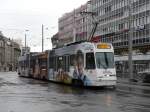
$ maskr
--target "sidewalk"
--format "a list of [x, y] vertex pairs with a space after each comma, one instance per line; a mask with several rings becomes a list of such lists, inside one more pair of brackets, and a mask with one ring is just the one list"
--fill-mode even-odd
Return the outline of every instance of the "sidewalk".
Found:
[[117, 78], [117, 83], [127, 84], [132, 85], [146, 86], [150, 86], [150, 83], [136, 82], [130, 82], [128, 78]]
[[117, 88], [116, 87], [117, 91], [124, 92], [137, 95], [148, 97], [150, 97], [150, 83], [135, 82], [130, 82], [129, 79], [122, 78], [118, 78], [117, 81], [117, 86], [116, 84]]

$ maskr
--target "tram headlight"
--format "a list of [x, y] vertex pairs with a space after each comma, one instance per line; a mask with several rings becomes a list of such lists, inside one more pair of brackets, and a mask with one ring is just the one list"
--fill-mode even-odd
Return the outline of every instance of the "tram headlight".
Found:
[[108, 77], [111, 75], [106, 75]]
[[111, 76], [108, 74], [103, 75], [106, 77], [107, 77]]

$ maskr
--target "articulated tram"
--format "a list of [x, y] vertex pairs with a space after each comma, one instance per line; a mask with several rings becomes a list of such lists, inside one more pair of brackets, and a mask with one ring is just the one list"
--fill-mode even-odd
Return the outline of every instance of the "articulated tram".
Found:
[[[114, 52], [113, 47], [111, 44], [105, 43], [99, 43], [84, 42], [80, 43], [72, 43], [60, 48], [53, 49], [44, 53], [45, 57], [43, 61], [40, 62], [40, 59], [38, 58], [40, 54], [34, 57], [37, 58], [34, 62], [36, 64], [31, 64], [33, 60], [32, 59], [30, 55], [29, 63], [30, 63], [28, 68], [29, 72], [28, 76], [30, 76], [34, 78], [37, 78], [42, 79], [43, 77], [48, 80], [55, 82], [68, 84], [72, 85], [83, 86], [115, 86], [116, 84], [116, 73], [114, 61]], [[44, 73], [38, 71], [38, 75], [34, 76], [33, 72], [31, 73], [32, 68], [36, 68], [37, 65], [37, 70], [44, 69], [45, 71], [43, 76], [42, 74]]]

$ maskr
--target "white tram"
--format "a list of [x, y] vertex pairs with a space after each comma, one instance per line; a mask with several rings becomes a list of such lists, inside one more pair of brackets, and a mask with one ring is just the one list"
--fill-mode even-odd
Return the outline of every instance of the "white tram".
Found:
[[95, 43], [87, 42], [84, 42], [80, 43], [73, 43], [65, 46], [61, 48], [57, 48], [50, 51], [49, 50], [48, 57], [48, 80], [67, 84], [71, 84], [79, 86], [115, 86], [116, 84], [116, 73], [114, 59], [114, 52], [113, 47], [111, 44], [105, 43]]
[[29, 72], [30, 68], [29, 64], [30, 66], [29, 55], [29, 54], [21, 56], [20, 56], [18, 60], [18, 75], [20, 76], [29, 77]]

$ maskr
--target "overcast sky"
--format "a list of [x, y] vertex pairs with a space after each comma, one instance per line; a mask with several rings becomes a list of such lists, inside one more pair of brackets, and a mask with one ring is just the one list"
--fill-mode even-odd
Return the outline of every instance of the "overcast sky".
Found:
[[44, 24], [45, 29], [44, 34], [45, 32], [45, 49], [50, 49], [51, 47], [50, 39], [46, 39], [49, 38], [57, 32], [58, 26], [58, 18], [62, 16], [63, 13], [69, 12], [87, 2], [89, 0], [0, 0], [0, 31], [2, 31], [4, 35], [12, 39], [20, 38], [24, 43], [24, 38], [25, 30], [30, 30], [27, 32], [27, 44], [32, 47], [31, 48], [32, 51], [41, 51], [41, 25]]

